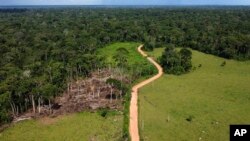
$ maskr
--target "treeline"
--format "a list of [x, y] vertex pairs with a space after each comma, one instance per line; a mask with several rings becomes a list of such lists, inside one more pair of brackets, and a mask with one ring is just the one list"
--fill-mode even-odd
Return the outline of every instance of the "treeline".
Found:
[[148, 50], [168, 44], [174, 44], [177, 46], [187, 47], [227, 58], [231, 58], [243, 60], [250, 59], [250, 8], [228, 9], [218, 9], [166, 8], [150, 8], [144, 9], [128, 8], [87, 8], [58, 8], [36, 9], [34, 8], [20, 12], [0, 12], [0, 103], [1, 107], [0, 112], [0, 123], [7, 122], [13, 117], [33, 106], [37, 106], [41, 104], [49, 104], [54, 97], [64, 90], [68, 81], [81, 77], [87, 76], [90, 71], [105, 66], [102, 58], [95, 54], [97, 49], [113, 42], [133, 41], [138, 42], [143, 42]]
[[8, 8], [4, 9], [0, 9], [0, 13], [17, 13], [24, 12], [28, 11], [28, 9], [22, 8]]

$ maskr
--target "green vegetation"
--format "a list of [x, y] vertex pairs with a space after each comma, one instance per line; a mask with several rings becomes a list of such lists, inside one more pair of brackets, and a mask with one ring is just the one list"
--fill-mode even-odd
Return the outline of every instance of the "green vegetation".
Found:
[[120, 94], [120, 98], [122, 98], [122, 96], [126, 94], [128, 91], [128, 89], [127, 84], [125, 84], [118, 80], [116, 79], [110, 78], [106, 80], [106, 83], [110, 85], [115, 87], [116, 88], [121, 92], [119, 92]]
[[116, 80], [112, 79], [108, 79], [106, 83], [111, 83], [124, 92], [127, 92], [125, 96], [124, 97], [124, 109], [123, 134], [123, 138], [129, 138], [129, 110], [130, 100], [131, 94], [130, 96], [131, 91], [126, 87], [130, 87], [129, 88], [136, 82], [140, 79], [142, 79], [156, 73], [156, 69], [144, 58], [138, 53], [137, 49], [140, 44], [138, 43], [115, 43], [107, 46], [103, 48], [98, 50], [98, 55], [103, 56], [106, 58], [105, 62], [111, 66], [114, 67], [118, 67], [123, 72], [130, 77], [132, 82], [131, 84], [126, 86], [122, 86]]
[[[179, 76], [169, 75], [165, 75], [154, 82], [142, 88], [139, 95], [139, 117], [140, 131], [141, 137], [145, 140], [155, 141], [164, 140], [172, 141], [191, 140], [202, 140], [221, 141], [228, 140], [229, 136], [229, 124], [245, 124], [250, 123], [250, 113], [249, 109], [250, 105], [250, 61], [240, 62], [232, 60], [227, 60], [211, 55], [192, 50], [192, 57], [193, 69], [190, 73]], [[164, 50], [163, 48], [153, 50], [155, 52], [149, 52], [149, 54], [158, 58]], [[225, 64], [222, 68], [221, 64]]]
[[[175, 8], [170, 7], [166, 8], [97, 8], [66, 7], [62, 8], [0, 9], [0, 107], [0, 125], [11, 121], [13, 117], [17, 116], [33, 107], [33, 113], [38, 112], [39, 106], [51, 106], [55, 97], [62, 93], [66, 88], [69, 81], [77, 80], [82, 77], [86, 77], [90, 72], [104, 67], [117, 68], [130, 77], [131, 82], [149, 76], [156, 72], [155, 68], [136, 52], [137, 43], [111, 43], [118, 42], [136, 42], [145, 43], [145, 50], [152, 50], [156, 47], [164, 46], [170, 44], [191, 48], [206, 53], [227, 58], [246, 60], [250, 60], [250, 7], [217, 7], [207, 8], [203, 7]], [[141, 113], [141, 129], [144, 139], [157, 140], [183, 140], [188, 139], [197, 140], [201, 138], [227, 140], [226, 135], [228, 123], [238, 123], [249, 122], [248, 104], [249, 100], [249, 73], [249, 62], [238, 62], [207, 55], [193, 51], [193, 72], [179, 77], [168, 75], [143, 89], [144, 97], [140, 95]], [[22, 129], [21, 122], [0, 135], [5, 139], [35, 139], [31, 137], [35, 135], [42, 138], [48, 136], [49, 140], [56, 140], [66, 136], [73, 139], [75, 134], [85, 135], [78, 128], [68, 132], [60, 131], [72, 129], [70, 123], [74, 126], [79, 126], [89, 120], [71, 121], [66, 118], [61, 125], [66, 128], [60, 128], [56, 123], [48, 127], [38, 125], [36, 120], [24, 122], [28, 126], [32, 124], [34, 128], [28, 127], [18, 133], [13, 132]], [[94, 126], [99, 120], [92, 115], [84, 114], [80, 117], [93, 119], [93, 132], [101, 129], [106, 132], [99, 138], [106, 140], [110, 140], [112, 130], [108, 131], [99, 126]], [[125, 97], [125, 103], [123, 131], [123, 136], [128, 138], [128, 123], [129, 119], [128, 112], [130, 95], [128, 93]], [[107, 117], [107, 111], [103, 110], [100, 117]], [[218, 130], [222, 133], [217, 135], [213, 129]], [[190, 68], [189, 62], [183, 69]], [[84, 128], [87, 134], [90, 128]]]
[[128, 63], [128, 59], [126, 59], [130, 56], [128, 56], [129, 54], [128, 50], [124, 48], [119, 48], [115, 50], [117, 51], [116, 52], [114, 56], [113, 57], [113, 58], [117, 64], [116, 63], [117, 66], [122, 68], [127, 67]]
[[116, 59], [115, 59], [118, 55], [117, 53], [121, 51], [122, 52], [121, 54], [124, 55], [126, 54], [122, 54], [124, 52], [126, 52], [127, 62], [129, 66], [130, 66], [137, 63], [143, 61], [141, 62], [146, 62], [146, 60], [141, 57], [141, 56], [137, 51], [137, 47], [141, 44], [139, 43], [114, 43], [98, 50], [98, 54], [99, 54], [105, 57], [106, 58], [106, 62], [112, 64], [114, 67], [116, 64]]
[[[89, 140], [92, 138], [96, 140], [120, 140], [124, 139], [129, 138], [129, 133], [128, 129], [129, 123], [129, 108], [130, 96], [129, 85], [125, 84], [118, 80], [110, 78], [107, 81], [108, 84], [113, 85], [120, 90], [120, 94], [124, 99], [124, 108], [123, 115], [110, 111], [107, 109], [102, 109], [95, 113], [91, 113], [85, 112], [77, 114], [66, 116], [62, 116], [51, 120], [56, 120], [56, 122], [52, 124], [48, 125], [44, 125], [40, 123], [40, 120], [34, 120], [21, 122], [7, 129], [2, 133], [0, 135], [0, 140], [2, 139], [7, 141], [12, 140], [16, 140], [18, 139], [23, 140], [29, 137], [30, 140], [61, 140], [66, 139], [78, 140], [80, 139]], [[97, 54], [100, 58], [100, 56], [106, 56], [107, 60], [102, 60], [108, 64], [112, 63], [112, 67], [122, 67], [116, 63], [116, 58], [114, 57], [118, 52], [116, 51], [122, 48], [127, 50], [127, 63], [126, 68], [123, 64], [123, 69], [130, 71], [132, 67], [136, 64], [141, 66], [140, 71], [144, 71], [148, 68], [154, 70], [151, 72], [155, 72], [153, 66], [142, 57], [137, 51], [138, 43], [114, 43], [98, 50]], [[44, 90], [48, 90], [53, 89], [48, 87]], [[49, 135], [53, 130], [53, 134]], [[138, 76], [133, 78], [140, 78]], [[142, 73], [138, 71], [138, 73], [144, 74]], [[20, 133], [24, 132], [24, 134]], [[63, 136], [59, 135], [63, 134]]]
[[152, 75], [152, 74], [156, 73], [156, 69], [144, 58], [138, 53], [137, 49], [140, 44], [138, 43], [113, 43], [103, 48], [99, 49], [97, 54], [101, 56], [102, 58], [106, 58], [105, 62], [110, 66], [113, 67], [117, 67], [121, 69], [121, 71], [126, 72], [124, 73], [130, 76], [132, 81], [136, 80], [143, 77]]
[[173, 46], [167, 46], [164, 51], [161, 57], [160, 58], [160, 63], [163, 68], [164, 72], [170, 74], [174, 74], [179, 75], [184, 73], [189, 72], [192, 67], [192, 61], [191, 63], [192, 56], [192, 52], [189, 50], [185, 48], [183, 48], [178, 52], [175, 50]]
[[[19, 115], [32, 107], [34, 112], [37, 112], [38, 105], [48, 105], [53, 104], [53, 99], [65, 90], [68, 82], [81, 77], [86, 77], [92, 71], [104, 67], [103, 58], [96, 57], [96, 51], [110, 43], [119, 42], [140, 42], [145, 44], [145, 49], [152, 50], [156, 47], [164, 46], [167, 44], [173, 44], [177, 46], [189, 47], [204, 52], [227, 58], [246, 60], [250, 59], [250, 11], [249, 7], [203, 7], [175, 8], [171, 7], [161, 8], [106, 8], [72, 7], [42, 8], [31, 7], [27, 8], [15, 9], [10, 8], [0, 10], [0, 103], [2, 108], [0, 110], [0, 124], [8, 122], [15, 116]], [[147, 68], [143, 71], [137, 68], [144, 68], [144, 65], [135, 64], [129, 67], [130, 73], [134, 74], [139, 77], [151, 73], [151, 69]], [[127, 62], [129, 63], [138, 61], [138, 57], [134, 57]]]
[[122, 131], [123, 117], [120, 113], [108, 112], [106, 110], [105, 118], [98, 113], [94, 113], [84, 112], [71, 115], [64, 116], [50, 119], [51, 118], [40, 119], [42, 120], [36, 120], [24, 121], [16, 124], [5, 130], [4, 132], [0, 133], [0, 141], [15, 141], [19, 140], [26, 141], [41, 141], [64, 140], [76, 141], [83, 140], [97, 140], [106, 141], [104, 140], [112, 141], [116, 141], [122, 139]]

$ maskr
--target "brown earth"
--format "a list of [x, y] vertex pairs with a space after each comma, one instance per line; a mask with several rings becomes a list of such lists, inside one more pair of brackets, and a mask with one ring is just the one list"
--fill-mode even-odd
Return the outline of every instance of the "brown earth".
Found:
[[50, 125], [56, 123], [59, 119], [63, 118], [59, 116], [56, 118], [52, 118], [48, 117], [40, 118], [39, 121], [41, 124], [46, 125]]
[[119, 90], [112, 86], [106, 83], [106, 79], [113, 78], [119, 80], [125, 83], [130, 83], [125, 75], [121, 73], [122, 72], [118, 69], [105, 68], [107, 69], [102, 69], [91, 73], [89, 77], [84, 79], [80, 79], [76, 81], [72, 81], [72, 82], [68, 84], [68, 88], [61, 96], [57, 97], [52, 102], [52, 106], [50, 110], [48, 103], [43, 105], [40, 109], [40, 114], [38, 111], [38, 106], [36, 110], [36, 114], [33, 113], [32, 108], [25, 113], [14, 119], [14, 122], [18, 122], [24, 120], [35, 118], [58, 117], [56, 116], [72, 113], [84, 111], [88, 110], [89, 111], [94, 111], [100, 109], [106, 108], [110, 109], [123, 110], [123, 99]]

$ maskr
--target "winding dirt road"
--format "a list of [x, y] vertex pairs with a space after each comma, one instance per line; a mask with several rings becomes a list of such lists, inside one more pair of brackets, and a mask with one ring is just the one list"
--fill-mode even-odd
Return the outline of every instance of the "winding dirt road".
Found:
[[139, 141], [139, 137], [138, 120], [138, 103], [137, 105], [138, 98], [138, 89], [139, 89], [144, 86], [157, 79], [163, 74], [163, 70], [161, 66], [150, 57], [148, 57], [146, 53], [141, 50], [143, 46], [144, 45], [140, 45], [138, 48], [138, 52], [143, 56], [148, 58], [146, 59], [153, 64], [158, 70], [158, 74], [138, 84], [134, 86], [133, 86], [131, 95], [130, 108], [130, 121], [129, 130], [131, 138], [131, 141]]

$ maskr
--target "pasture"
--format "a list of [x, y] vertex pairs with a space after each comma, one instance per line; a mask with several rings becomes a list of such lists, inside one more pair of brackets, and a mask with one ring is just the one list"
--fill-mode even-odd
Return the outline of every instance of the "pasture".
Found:
[[5, 130], [4, 132], [0, 133], [0, 140], [3, 141], [57, 141], [81, 141], [79, 140], [86, 141], [91, 140], [112, 141], [116, 141], [122, 138], [123, 115], [115, 112], [109, 112], [106, 118], [102, 117], [99, 113], [81, 112], [83, 113], [78, 113], [70, 115], [55, 117], [57, 118], [41, 118], [43, 119], [24, 121], [16, 124]]
[[116, 50], [120, 48], [125, 48], [128, 52], [128, 56], [127, 61], [128, 59], [128, 65], [130, 65], [143, 62], [145, 63], [146, 62], [147, 64], [147, 60], [142, 57], [137, 51], [137, 47], [141, 44], [138, 43], [130, 42], [121, 43], [123, 42], [116, 42], [118, 43], [114, 43], [106, 46], [98, 50], [98, 54], [106, 57], [106, 62], [111, 64], [114, 65], [115, 65], [115, 61], [113, 57], [116, 53]]
[[[232, 60], [228, 60], [196, 51], [192, 50], [193, 56], [192, 62], [194, 67], [196, 68], [189, 73], [180, 76], [168, 75], [164, 75], [159, 79], [152, 83], [142, 88], [139, 93], [139, 117], [140, 133], [142, 140], [149, 141], [191, 141], [195, 140], [220, 141], [229, 140], [229, 124], [250, 124], [250, 61], [242, 62]], [[163, 48], [158, 48], [148, 54], [157, 58], [161, 55]], [[225, 60], [226, 62], [225, 66], [221, 66]]]

